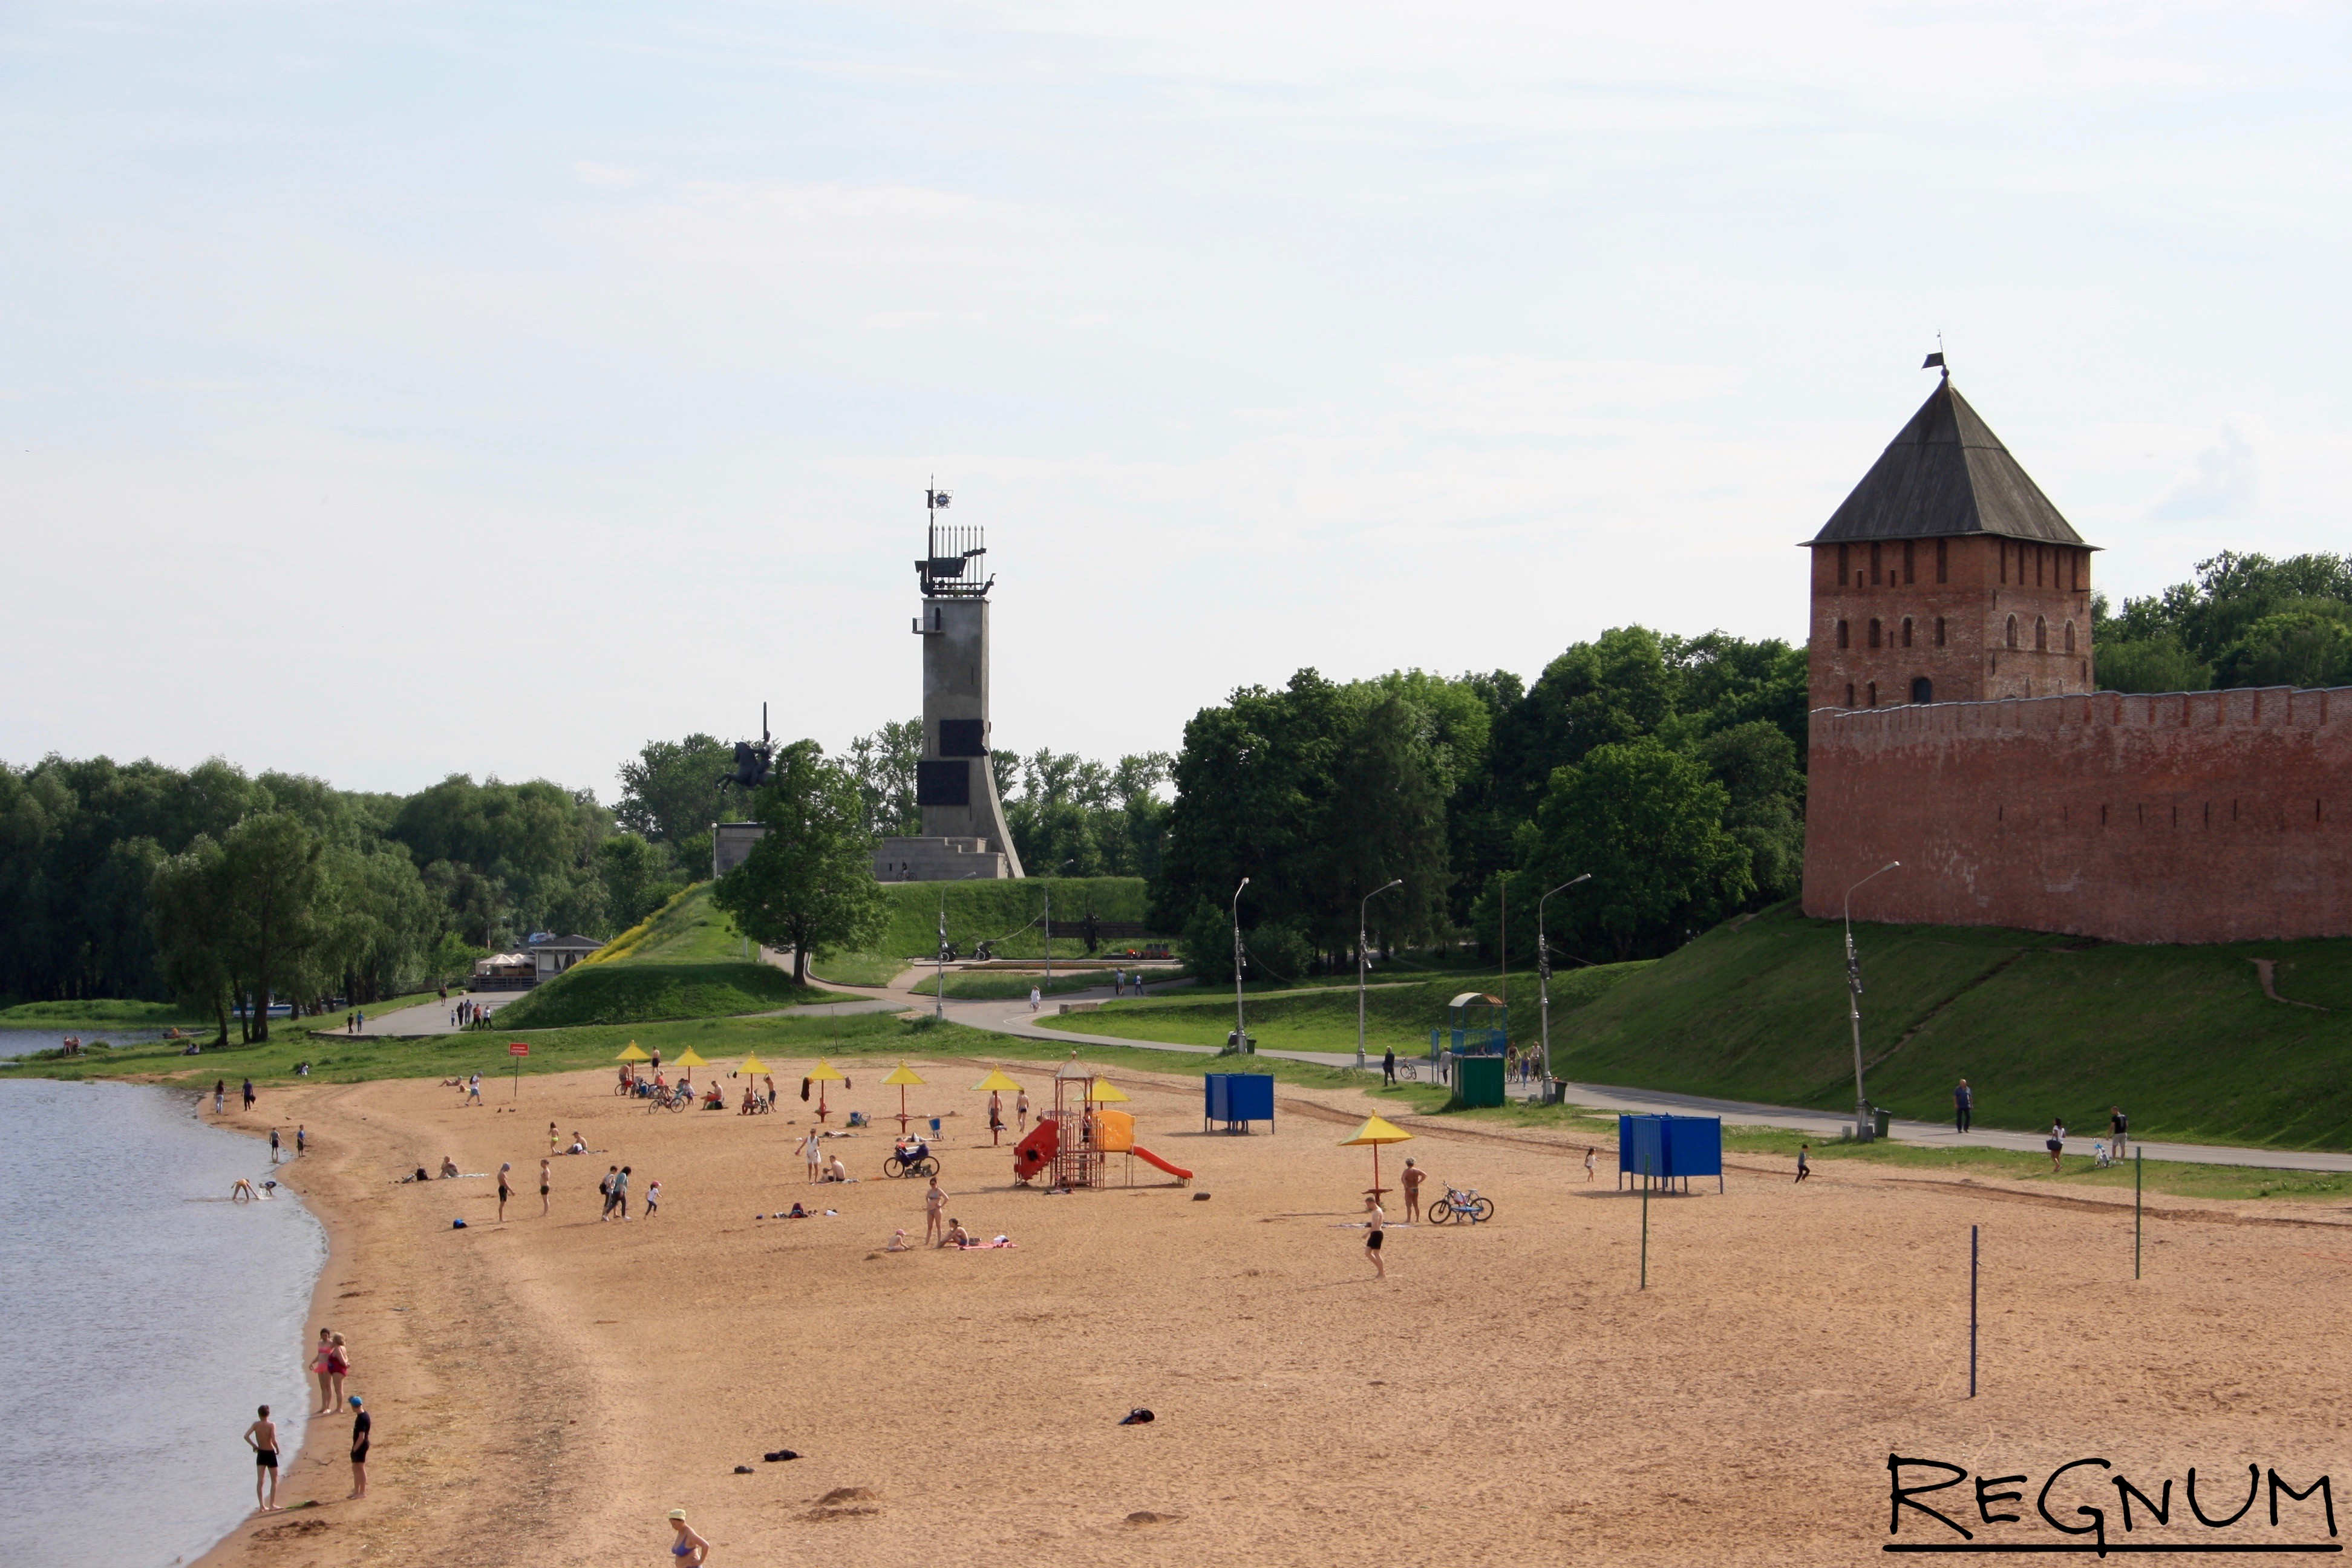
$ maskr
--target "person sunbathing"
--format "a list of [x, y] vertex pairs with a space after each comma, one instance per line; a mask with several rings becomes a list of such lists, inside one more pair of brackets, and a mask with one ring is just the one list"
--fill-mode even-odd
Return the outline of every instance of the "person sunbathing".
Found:
[[460, 1173], [453, 1158], [446, 1155], [440, 1168], [440, 1177], [445, 1180], [457, 1178]]
[[942, 1248], [952, 1247], [961, 1249], [971, 1245], [971, 1237], [958, 1219], [950, 1217], [947, 1230], [938, 1247]]

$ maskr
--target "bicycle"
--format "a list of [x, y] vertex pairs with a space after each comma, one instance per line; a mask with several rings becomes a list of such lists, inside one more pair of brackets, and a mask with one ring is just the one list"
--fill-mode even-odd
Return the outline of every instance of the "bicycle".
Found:
[[1396, 1075], [1399, 1079], [1404, 1081], [1418, 1081], [1418, 1071], [1415, 1064], [1410, 1060], [1400, 1060], [1396, 1067]]
[[697, 1097], [694, 1091], [683, 1087], [674, 1086], [648, 1096], [646, 1109], [648, 1112], [657, 1110], [675, 1111], [685, 1110], [696, 1103]]
[[1496, 1209], [1492, 1200], [1479, 1196], [1475, 1189], [1458, 1190], [1448, 1186], [1444, 1197], [1426, 1206], [1428, 1223], [1440, 1225], [1464, 1220], [1471, 1224], [1484, 1223], [1493, 1217]]

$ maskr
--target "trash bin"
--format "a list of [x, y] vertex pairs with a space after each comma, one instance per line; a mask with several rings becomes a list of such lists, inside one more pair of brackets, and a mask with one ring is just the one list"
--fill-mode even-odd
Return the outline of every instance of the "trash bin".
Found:
[[1547, 1079], [1542, 1082], [1541, 1102], [1548, 1106], [1565, 1104], [1565, 1081], [1554, 1079]]
[[1891, 1112], [1884, 1108], [1873, 1107], [1873, 1120], [1875, 1138], [1883, 1140], [1889, 1138], [1890, 1134]]

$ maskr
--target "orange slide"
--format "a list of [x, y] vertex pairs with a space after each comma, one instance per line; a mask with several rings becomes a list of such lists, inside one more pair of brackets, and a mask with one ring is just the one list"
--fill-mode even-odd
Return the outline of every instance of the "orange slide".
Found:
[[1191, 1181], [1193, 1172], [1175, 1166], [1139, 1145], [1133, 1145], [1130, 1152], [1137, 1157], [1153, 1166], [1183, 1181]]

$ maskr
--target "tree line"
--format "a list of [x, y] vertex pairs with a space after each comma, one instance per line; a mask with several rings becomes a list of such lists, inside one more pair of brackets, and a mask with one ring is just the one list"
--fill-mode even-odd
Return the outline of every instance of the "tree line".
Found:
[[1750, 642], [1718, 633], [1686, 639], [1630, 626], [1569, 647], [1529, 686], [1507, 670], [1445, 678], [1413, 669], [1342, 684], [1304, 668], [1281, 688], [1246, 687], [1188, 721], [1176, 759], [1162, 861], [1152, 886], [1154, 921], [1183, 934], [1193, 963], [1210, 978], [1230, 978], [1235, 889], [1248, 957], [1272, 978], [1349, 961], [1362, 915], [1372, 944], [1385, 951], [1473, 932], [1486, 952], [1532, 957], [1537, 898], [1587, 871], [1593, 879], [1551, 905], [1547, 924], [1558, 948], [1618, 959], [1664, 952], [1715, 921], [1793, 892], [1801, 876], [1806, 653], [1775, 638]]
[[2269, 686], [2312, 688], [2352, 684], [2352, 556], [2309, 552], [2276, 562], [2260, 553], [2225, 552], [2198, 564], [2196, 581], [2171, 585], [2157, 595], [2126, 599], [2120, 614], [2111, 614], [2105, 595], [2094, 595], [2093, 648], [2097, 682], [2101, 689], [2128, 692], [2163, 692]]

